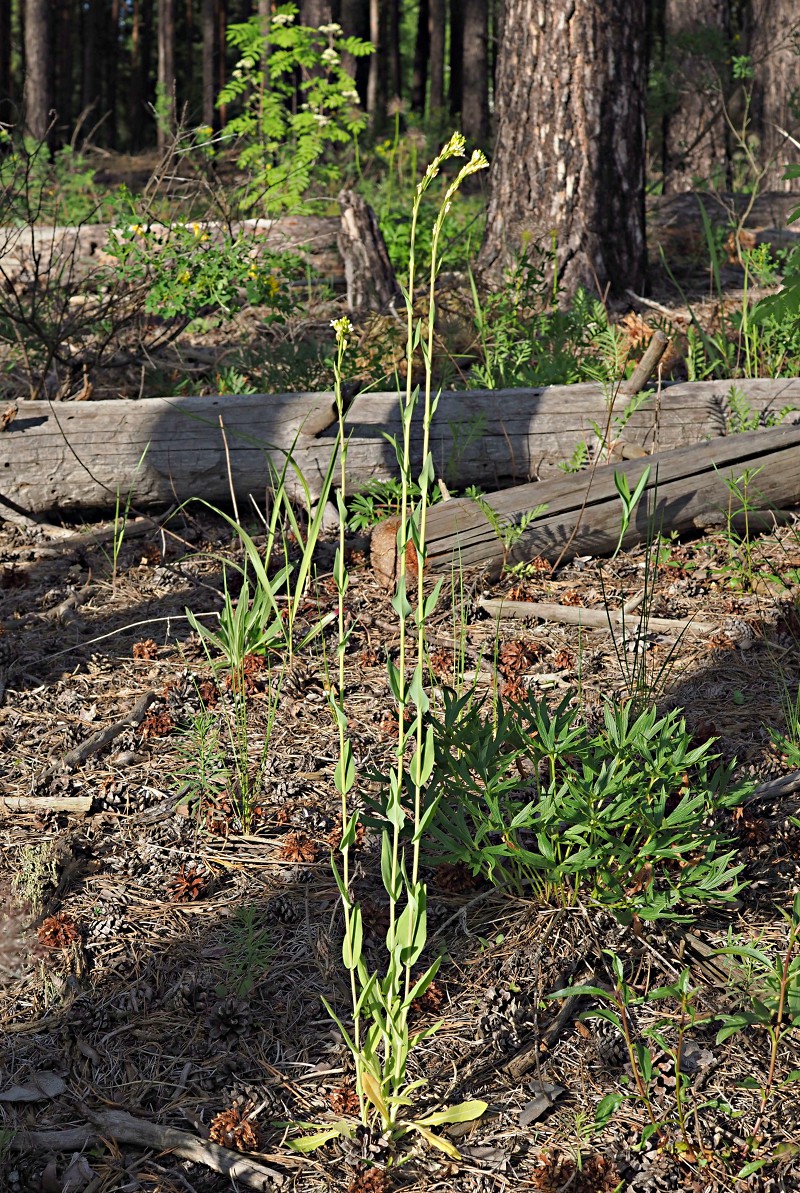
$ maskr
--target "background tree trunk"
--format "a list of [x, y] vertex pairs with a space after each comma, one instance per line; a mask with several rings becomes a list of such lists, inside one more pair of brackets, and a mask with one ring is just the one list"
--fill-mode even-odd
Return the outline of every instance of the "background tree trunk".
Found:
[[[340, 0], [339, 21], [346, 36], [356, 36], [364, 40], [369, 39], [370, 33], [369, 10], [369, 0]], [[370, 57], [355, 57], [343, 52], [342, 63], [345, 70], [355, 79], [362, 105], [366, 108], [368, 79], [370, 68]]]
[[428, 109], [430, 113], [440, 112], [444, 107], [444, 69], [446, 22], [446, 13], [445, 0], [430, 0], [430, 88]]
[[25, 67], [24, 90], [25, 122], [29, 133], [38, 141], [44, 140], [49, 129], [52, 97], [50, 30], [50, 0], [25, 0]]
[[175, 128], [175, 0], [158, 0], [158, 64], [157, 87], [157, 143], [159, 152], [163, 152]]
[[667, 89], [663, 147], [664, 190], [675, 192], [690, 190], [700, 181], [712, 183], [720, 189], [729, 189], [728, 129], [723, 109], [730, 99], [731, 10], [729, 0], [666, 0], [664, 14], [665, 55], [662, 69]]
[[469, 142], [482, 148], [487, 148], [489, 111], [488, 106], [488, 10], [486, 0], [463, 0], [463, 69], [462, 130]]
[[310, 27], [317, 28], [322, 25], [332, 23], [332, 7], [331, 0], [301, 0], [299, 14], [301, 24]]
[[216, 88], [215, 61], [217, 50], [217, 24], [215, 8], [215, 0], [202, 0], [201, 18], [202, 40], [202, 109], [204, 125], [215, 130], [219, 124], [216, 107]]
[[105, 75], [104, 104], [109, 117], [103, 126], [105, 134], [104, 141], [115, 149], [118, 145], [117, 84], [120, 67], [120, 0], [111, 0], [106, 23], [104, 42], [105, 50]]
[[11, 0], [0, 0], [0, 120], [4, 123], [11, 123], [13, 98], [11, 72], [11, 42], [12, 34], [11, 11]]
[[464, 10], [462, 0], [450, 0], [449, 9], [450, 46], [449, 62], [450, 66], [449, 91], [448, 98], [450, 114], [454, 117], [458, 117], [462, 111], [463, 91], [464, 18]]
[[428, 64], [430, 53], [430, 5], [429, 0], [420, 0], [415, 45], [411, 94], [411, 107], [414, 112], [424, 115], [427, 85]]
[[[69, 0], [59, 0], [54, 13], [54, 43], [58, 48], [58, 53], [54, 57], [54, 104], [57, 114], [58, 124], [63, 131], [63, 135], [68, 139], [72, 132], [74, 116], [74, 44], [75, 5]], [[4, 39], [0, 32], [0, 48]]]
[[496, 144], [491, 169], [487, 228], [479, 259], [484, 269], [496, 273], [521, 246], [526, 235], [547, 248], [555, 234], [560, 278], [568, 295], [580, 286], [617, 293], [644, 285], [646, 268], [645, 225], [645, 0], [575, 0], [569, 7], [553, 5], [549, 0], [507, 0], [498, 74]]
[[763, 181], [766, 188], [781, 190], [800, 190], [800, 180], [783, 180], [786, 164], [800, 161], [800, 153], [789, 137], [800, 139], [800, 4], [795, 0], [752, 0], [748, 14], [749, 49], [754, 69], [752, 105], [752, 129], [758, 137], [757, 155], [768, 168]]

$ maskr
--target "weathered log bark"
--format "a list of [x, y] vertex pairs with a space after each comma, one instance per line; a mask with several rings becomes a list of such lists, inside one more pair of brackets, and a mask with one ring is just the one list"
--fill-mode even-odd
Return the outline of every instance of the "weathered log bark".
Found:
[[[243, 500], [250, 491], [259, 499], [269, 484], [270, 466], [281, 469], [289, 450], [313, 497], [318, 495], [336, 438], [332, 393], [103, 401], [74, 403], [22, 402], [6, 411], [9, 421], [0, 435], [0, 506], [30, 515], [75, 511], [113, 511], [118, 491], [137, 509], [164, 507], [197, 495], [218, 503], [230, 498], [220, 417], [228, 440], [234, 489]], [[595, 443], [594, 424], [606, 425], [609, 410], [601, 387], [587, 384], [540, 389], [442, 394], [433, 425], [430, 445], [437, 474], [453, 489], [477, 483], [486, 491], [554, 475], [581, 442]], [[605, 445], [615, 456], [683, 447], [725, 434], [730, 381], [676, 385], [646, 399], [620, 432], [612, 425], [630, 399], [620, 394], [612, 412], [611, 442]], [[383, 434], [400, 435], [398, 395], [394, 393], [359, 395], [347, 411], [348, 487], [356, 488], [371, 480], [396, 478], [396, 456]], [[736, 381], [754, 413], [800, 408], [800, 381]], [[287, 479], [298, 495], [302, 490], [291, 469]], [[560, 483], [575, 488], [582, 480], [574, 476]], [[420, 433], [413, 433], [418, 471]]]
[[[614, 550], [619, 539], [621, 508], [614, 481], [616, 471], [626, 474], [632, 492], [647, 466], [651, 476], [623, 541], [625, 547], [644, 540], [649, 533], [689, 530], [703, 524], [710, 513], [727, 509], [731, 497], [726, 481], [736, 481], [746, 469], [759, 472], [750, 487], [750, 499], [761, 506], [784, 506], [800, 503], [800, 426], [790, 425], [716, 439], [693, 447], [655, 454], [651, 458], [598, 467], [595, 472], [505, 490], [483, 499], [494, 512], [492, 521], [475, 500], [456, 499], [431, 508], [427, 522], [428, 565], [431, 569], [448, 571], [455, 565], [481, 565], [498, 574], [504, 562], [512, 563], [540, 556], [551, 561], [583, 555], [606, 555]], [[507, 551], [491, 522], [516, 525], [525, 514], [542, 504], [547, 508]]]
[[352, 311], [386, 311], [399, 297], [399, 290], [375, 213], [357, 193], [351, 190], [342, 190], [338, 197], [341, 210], [341, 221], [337, 242], [344, 266], [348, 308]]

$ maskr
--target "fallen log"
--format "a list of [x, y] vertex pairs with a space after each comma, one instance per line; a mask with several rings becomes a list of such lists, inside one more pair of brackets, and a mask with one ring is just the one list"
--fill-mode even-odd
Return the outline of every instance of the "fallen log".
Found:
[[[335, 444], [335, 407], [332, 393], [163, 398], [53, 403], [46, 401], [19, 402], [0, 433], [0, 517], [4, 507], [26, 516], [76, 512], [113, 512], [118, 495], [136, 510], [163, 508], [199, 495], [216, 504], [229, 501], [225, 438], [230, 452], [230, 478], [240, 501], [250, 493], [260, 502], [270, 482], [270, 467], [281, 471], [289, 451], [313, 498], [317, 497]], [[474, 485], [490, 490], [555, 475], [582, 443], [598, 448], [595, 424], [604, 429], [609, 420], [608, 397], [599, 385], [585, 384], [518, 390], [442, 393], [432, 426], [431, 446], [436, 472], [452, 490]], [[601, 447], [613, 457], [683, 447], [726, 434], [731, 385], [741, 389], [754, 416], [800, 406], [800, 379], [676, 384], [646, 398], [628, 418], [625, 410], [631, 399], [620, 393], [612, 404], [608, 441]], [[352, 491], [371, 481], [397, 478], [397, 457], [384, 435], [400, 436], [398, 394], [378, 393], [357, 396], [347, 408], [348, 488]], [[416, 412], [414, 471], [420, 468], [420, 411]], [[296, 472], [290, 468], [287, 487], [298, 498], [304, 493]], [[581, 481], [562, 481], [572, 490]]]
[[[785, 506], [800, 503], [800, 426], [790, 425], [716, 439], [701, 445], [653, 455], [649, 458], [598, 467], [593, 473], [577, 474], [561, 479], [514, 487], [481, 499], [489, 514], [475, 500], [454, 499], [431, 508], [427, 521], [428, 568], [448, 571], [458, 566], [482, 565], [496, 575], [505, 562], [513, 563], [540, 557], [550, 560], [611, 554], [620, 538], [621, 506], [614, 482], [615, 472], [625, 474], [632, 492], [647, 466], [651, 475], [622, 542], [626, 548], [656, 532], [684, 531], [702, 525], [711, 513], [739, 507], [741, 500], [731, 493], [730, 485], [741, 484], [741, 476], [749, 470], [748, 499], [759, 506]], [[502, 527], [518, 525], [527, 513], [542, 504], [546, 508], [507, 550], [502, 540]]]
[[[0, 274], [7, 283], [18, 280], [27, 283], [46, 278], [50, 284], [71, 284], [78, 278], [95, 273], [99, 268], [116, 265], [116, 260], [107, 250], [109, 237], [121, 232], [107, 224], [85, 224], [78, 226], [27, 225], [20, 227], [0, 227]], [[246, 236], [252, 238], [254, 246], [277, 253], [293, 253], [308, 261], [323, 279], [341, 283], [344, 279], [344, 264], [336, 243], [341, 221], [337, 217], [288, 216], [278, 219], [257, 219], [236, 221], [229, 225], [212, 221], [197, 221], [196, 226], [199, 231], [213, 238]], [[168, 238], [169, 228], [165, 225], [150, 224], [147, 228]]]

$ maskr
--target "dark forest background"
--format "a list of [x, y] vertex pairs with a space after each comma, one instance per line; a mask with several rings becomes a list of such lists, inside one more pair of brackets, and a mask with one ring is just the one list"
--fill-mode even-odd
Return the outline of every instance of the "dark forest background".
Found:
[[[216, 100], [236, 61], [237, 51], [226, 43], [226, 28], [257, 13], [266, 18], [276, 6], [265, 0], [0, 0], [0, 119], [7, 126], [26, 120], [30, 132], [40, 137], [47, 129], [55, 147], [75, 136], [116, 152], [138, 152], [156, 144], [157, 126], [154, 113], [159, 95], [171, 118], [220, 129], [228, 115]], [[648, 94], [648, 168], [651, 184], [680, 191], [707, 180], [726, 190], [737, 187], [737, 160], [743, 155], [736, 133], [746, 113], [747, 134], [763, 160], [777, 159], [764, 183], [782, 186], [780, 150], [797, 131], [800, 101], [797, 0], [651, 0], [645, 5]], [[490, 150], [496, 109], [497, 65], [507, 12], [518, 17], [522, 9], [559, 9], [558, 0], [542, 5], [525, 0], [299, 0], [300, 22], [313, 26], [338, 21], [346, 32], [372, 41], [378, 51], [371, 57], [351, 62], [361, 100], [376, 134], [388, 126], [401, 100], [403, 121], [424, 123], [431, 132], [460, 125], [469, 140]], [[531, 88], [560, 67], [555, 54], [550, 60], [529, 62]], [[605, 0], [581, 0], [580, 7], [601, 9]]]

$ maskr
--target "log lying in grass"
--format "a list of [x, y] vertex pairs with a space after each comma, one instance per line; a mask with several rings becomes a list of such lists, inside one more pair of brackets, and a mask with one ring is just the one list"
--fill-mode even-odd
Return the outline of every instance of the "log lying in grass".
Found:
[[[683, 531], [705, 524], [711, 514], [741, 507], [741, 498], [730, 491], [733, 484], [742, 493], [742, 475], [749, 471], [746, 499], [755, 507], [786, 506], [800, 503], [800, 426], [791, 425], [720, 438], [701, 445], [657, 454], [645, 459], [600, 466], [594, 471], [508, 489], [483, 499], [493, 512], [489, 518], [477, 502], [458, 498], [431, 508], [427, 519], [428, 565], [432, 570], [448, 570], [459, 565], [483, 565], [491, 572], [498, 572], [505, 561], [512, 563], [540, 556], [549, 560], [610, 554], [617, 545], [621, 527], [621, 503], [615, 487], [615, 472], [625, 473], [632, 493], [647, 466], [650, 470], [649, 481], [622, 544], [629, 547], [655, 532]], [[492, 521], [511, 526], [541, 504], [546, 506], [545, 513], [533, 521], [507, 553]]]
[[[51, 284], [65, 284], [96, 271], [99, 266], [114, 265], [114, 259], [105, 249], [113, 230], [108, 224], [85, 224], [78, 226], [46, 226], [0, 227], [0, 275], [8, 282], [18, 279], [25, 281], [48, 276]], [[211, 236], [243, 235], [253, 238], [254, 242], [273, 252], [295, 253], [307, 260], [324, 279], [339, 282], [344, 280], [344, 265], [337, 246], [340, 221], [338, 217], [286, 216], [279, 219], [257, 219], [234, 222], [230, 225], [207, 221], [197, 222], [197, 229]], [[162, 226], [165, 239], [169, 234], [169, 228]], [[161, 226], [151, 225], [152, 231], [157, 232]]]
[[[25, 400], [7, 410], [6, 430], [0, 431], [0, 506], [35, 517], [60, 511], [113, 512], [118, 493], [137, 510], [167, 506], [199, 495], [219, 504], [230, 498], [224, 439], [228, 441], [232, 482], [240, 500], [250, 493], [260, 502], [269, 483], [269, 464], [280, 470], [290, 449], [313, 497], [318, 495], [335, 440], [333, 394], [319, 393], [53, 403]], [[593, 424], [607, 424], [607, 398], [600, 387], [589, 384], [538, 389], [442, 394], [430, 439], [436, 470], [452, 490], [475, 484], [487, 490], [553, 475], [582, 442], [594, 442]], [[621, 395], [614, 404], [611, 437], [621, 455], [634, 450], [675, 449], [724, 434], [730, 381], [675, 385], [645, 400], [620, 432], [614, 429], [629, 399]], [[397, 394], [362, 394], [351, 403], [347, 412], [349, 489], [359, 488], [372, 479], [388, 480], [397, 476], [396, 456], [383, 433], [400, 434]], [[754, 414], [800, 405], [800, 381], [737, 382]], [[297, 495], [303, 491], [292, 470], [288, 486]], [[571, 492], [581, 482], [573, 477], [565, 482]], [[412, 436], [419, 452], [420, 433]]]

